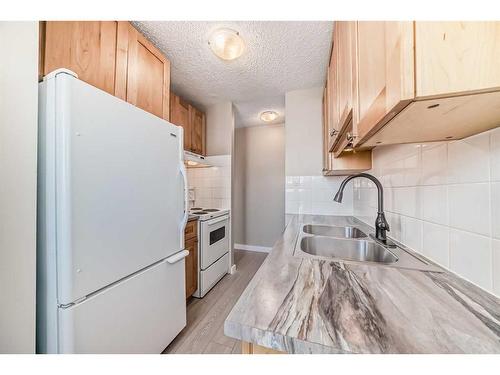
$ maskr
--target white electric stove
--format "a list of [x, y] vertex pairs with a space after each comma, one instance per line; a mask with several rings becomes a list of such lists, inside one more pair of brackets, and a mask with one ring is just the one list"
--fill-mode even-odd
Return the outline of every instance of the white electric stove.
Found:
[[189, 216], [192, 218], [196, 217], [199, 221], [198, 230], [198, 288], [193, 295], [194, 297], [203, 298], [208, 292], [229, 270], [230, 228], [230, 210], [226, 209], [210, 209], [198, 207], [190, 208]]
[[199, 221], [203, 221], [225, 215], [228, 216], [231, 210], [227, 209], [218, 209], [210, 208], [192, 207], [189, 212], [189, 216], [190, 218], [197, 217]]

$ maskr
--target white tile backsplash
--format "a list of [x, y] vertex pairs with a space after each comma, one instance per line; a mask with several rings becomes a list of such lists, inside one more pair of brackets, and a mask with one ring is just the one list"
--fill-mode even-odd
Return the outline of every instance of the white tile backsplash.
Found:
[[428, 222], [424, 222], [423, 227], [423, 244], [422, 253], [429, 258], [442, 265], [449, 268], [450, 264], [449, 255], [449, 228], [446, 226], [434, 224]]
[[392, 194], [391, 201], [392, 211], [403, 215], [408, 216], [415, 218], [421, 218], [422, 206], [420, 190], [420, 187], [416, 186], [411, 187], [400, 187], [392, 189]]
[[219, 155], [206, 157], [208, 161], [216, 166], [205, 168], [188, 168], [188, 183], [190, 188], [194, 189], [195, 201], [190, 204], [196, 206], [207, 208], [218, 208], [231, 209], [231, 155]]
[[446, 185], [430, 185], [430, 186], [421, 186], [422, 204], [422, 219], [428, 222], [447, 225], [448, 223], [448, 189]]
[[[397, 145], [376, 147], [372, 152], [373, 168], [368, 172], [379, 178], [384, 186], [385, 209], [390, 228], [389, 235], [485, 289], [500, 296], [500, 127], [459, 141]], [[373, 226], [376, 215], [376, 188], [366, 180], [360, 179], [353, 184], [353, 210], [355, 216]]]
[[500, 240], [492, 240], [493, 265], [492, 269], [493, 275], [493, 288], [494, 292], [497, 296], [500, 295]]
[[402, 242], [412, 249], [421, 252], [422, 250], [422, 245], [423, 237], [422, 239], [423, 225], [423, 221], [410, 217], [405, 216], [401, 216], [402, 222], [402, 230], [403, 230], [401, 242]]
[[500, 239], [500, 182], [492, 182], [491, 185], [491, 211], [492, 209], [491, 216], [492, 214], [491, 220], [492, 236], [497, 239]]
[[487, 290], [493, 291], [492, 268], [492, 258], [491, 239], [487, 237], [474, 234], [462, 231], [450, 229], [450, 269], [476, 284]]
[[490, 235], [490, 209], [491, 203], [489, 193], [490, 185], [487, 183], [478, 183], [474, 184], [448, 185], [449, 199], [449, 212], [450, 220], [449, 222], [451, 227], [460, 229], [484, 235]]
[[314, 214], [337, 215], [353, 215], [353, 191], [351, 183], [344, 191], [343, 200], [340, 204], [332, 200], [333, 199], [344, 177], [330, 176], [326, 177], [322, 176], [287, 176], [286, 180], [285, 209], [286, 213], [297, 214]]
[[490, 144], [490, 148], [491, 156], [490, 154], [491, 172], [491, 180], [500, 182], [500, 127], [495, 129], [491, 133]]
[[447, 169], [448, 155], [448, 144], [445, 142], [437, 142], [422, 145], [422, 162], [421, 181], [421, 185], [439, 185], [447, 183], [447, 175], [442, 173], [442, 171]]
[[490, 132], [486, 132], [461, 140], [450, 142], [448, 146], [448, 183], [459, 183], [482, 182], [489, 181], [490, 170], [489, 169], [489, 156]]

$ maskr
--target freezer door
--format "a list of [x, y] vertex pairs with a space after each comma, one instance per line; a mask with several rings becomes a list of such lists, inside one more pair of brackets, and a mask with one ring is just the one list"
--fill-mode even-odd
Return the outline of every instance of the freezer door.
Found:
[[105, 290], [72, 307], [59, 310], [59, 353], [161, 353], [175, 337], [186, 326], [186, 309], [184, 285], [184, 258], [173, 264], [164, 261]]
[[102, 288], [181, 250], [184, 209], [184, 185], [181, 170], [182, 144], [182, 129], [91, 86], [67, 74], [59, 74], [46, 85], [55, 84], [55, 114], [53, 123], [47, 121], [42, 151], [46, 166], [44, 182], [50, 185], [55, 180], [55, 191], [47, 189], [45, 209], [55, 211], [55, 231], [47, 225], [47, 246], [56, 246], [58, 304], [67, 304]]

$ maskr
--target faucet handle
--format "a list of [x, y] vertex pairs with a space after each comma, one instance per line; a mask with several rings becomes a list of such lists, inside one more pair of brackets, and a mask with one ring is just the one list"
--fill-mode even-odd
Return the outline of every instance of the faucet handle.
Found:
[[385, 217], [385, 215], [383, 212], [379, 212], [377, 216], [376, 222], [376, 226], [381, 229], [386, 231], [390, 231], [390, 227]]

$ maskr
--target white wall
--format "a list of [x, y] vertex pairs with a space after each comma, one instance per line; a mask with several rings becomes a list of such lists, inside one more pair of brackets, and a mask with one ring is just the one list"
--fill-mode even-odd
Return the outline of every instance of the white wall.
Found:
[[4, 52], [0, 60], [0, 296], [1, 300], [0, 315], [0, 353], [34, 353], [35, 347], [36, 251], [36, 192], [37, 146], [38, 78], [38, 22], [0, 22], [0, 49]]
[[322, 156], [323, 139], [322, 126], [322, 99], [323, 91], [322, 87], [292, 91], [287, 93], [285, 98], [286, 116], [285, 122], [286, 186], [286, 213], [297, 214], [353, 215], [352, 191], [351, 187], [346, 188], [342, 204], [334, 202], [333, 198], [340, 184], [344, 177], [330, 176], [326, 177], [322, 176], [323, 161]]
[[321, 86], [316, 88], [287, 92], [285, 96], [285, 135], [286, 149], [285, 154], [286, 176], [306, 176], [321, 175], [322, 171], [322, 100], [323, 90]]
[[234, 128], [234, 115], [232, 102], [221, 102], [208, 107], [206, 111], [206, 145], [207, 155], [230, 155], [232, 151], [232, 147]]
[[266, 247], [272, 247], [282, 234], [285, 224], [285, 163], [284, 124], [272, 125], [241, 128], [237, 129], [235, 135], [234, 202], [235, 207], [233, 220], [235, 247], [239, 245]]
[[[379, 178], [384, 186], [385, 206], [390, 227], [389, 235], [483, 288], [500, 296], [500, 128], [458, 141], [399, 145], [378, 147], [373, 150], [373, 168], [370, 172]], [[373, 226], [376, 213], [376, 190], [371, 182], [358, 179], [354, 184], [354, 205], [355, 215]]]

